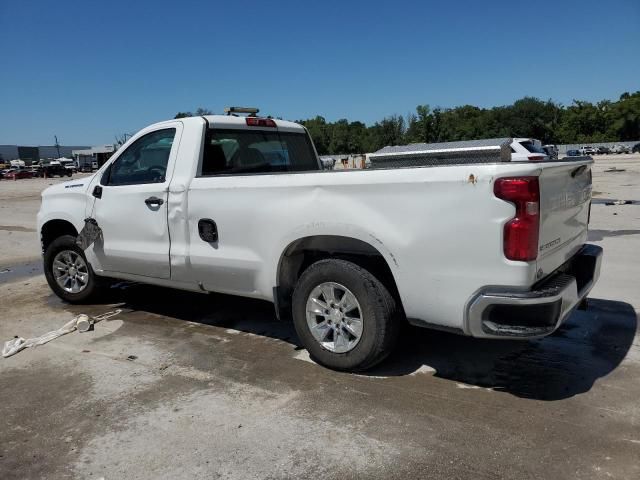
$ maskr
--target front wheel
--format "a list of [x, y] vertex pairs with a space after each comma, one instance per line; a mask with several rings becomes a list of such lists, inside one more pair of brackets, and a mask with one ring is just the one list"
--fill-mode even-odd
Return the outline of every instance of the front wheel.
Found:
[[294, 291], [292, 303], [294, 323], [299, 338], [314, 360], [328, 368], [347, 371], [363, 371], [382, 361], [391, 351], [397, 338], [400, 324], [396, 302], [385, 286], [368, 271], [349, 261], [333, 259], [319, 261], [310, 266], [301, 276]]
[[96, 295], [97, 287], [97, 279], [83, 252], [75, 243], [75, 237], [67, 234], [54, 240], [47, 248], [44, 255], [44, 270], [46, 279], [53, 292], [62, 299], [70, 303], [84, 303]]

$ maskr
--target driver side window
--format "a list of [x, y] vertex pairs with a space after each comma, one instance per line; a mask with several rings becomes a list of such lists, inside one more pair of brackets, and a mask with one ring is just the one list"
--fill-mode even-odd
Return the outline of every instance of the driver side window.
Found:
[[126, 151], [122, 153], [108, 169], [106, 182], [104, 184], [112, 186], [157, 183], [164, 183], [170, 153], [176, 130], [171, 128], [152, 132], [141, 137], [128, 147]]

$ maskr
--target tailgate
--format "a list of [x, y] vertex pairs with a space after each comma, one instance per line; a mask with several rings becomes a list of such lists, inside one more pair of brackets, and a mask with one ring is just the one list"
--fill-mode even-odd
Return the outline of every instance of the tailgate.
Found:
[[587, 240], [587, 231], [591, 198], [592, 181], [591, 168], [593, 160], [584, 160], [565, 162], [554, 162], [543, 166], [539, 179], [540, 185], [540, 221], [539, 244], [537, 263], [538, 271], [542, 270], [542, 275], [546, 276], [563, 264], [574, 255]]

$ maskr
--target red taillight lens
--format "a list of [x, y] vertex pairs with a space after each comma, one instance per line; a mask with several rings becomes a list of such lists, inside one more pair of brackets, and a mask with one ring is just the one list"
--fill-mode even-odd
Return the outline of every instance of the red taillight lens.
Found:
[[540, 198], [538, 177], [510, 177], [497, 179], [494, 184], [494, 193], [496, 197], [514, 204], [516, 208], [516, 216], [505, 224], [503, 237], [504, 254], [507, 259], [519, 261], [531, 261], [537, 258], [539, 230], [539, 210]]
[[545, 158], [545, 156], [543, 155], [532, 155], [528, 156], [528, 158], [529, 161], [543, 161]]
[[247, 126], [262, 127], [269, 127], [276, 128], [277, 126], [274, 120], [266, 118], [250, 117], [246, 117], [246, 122]]

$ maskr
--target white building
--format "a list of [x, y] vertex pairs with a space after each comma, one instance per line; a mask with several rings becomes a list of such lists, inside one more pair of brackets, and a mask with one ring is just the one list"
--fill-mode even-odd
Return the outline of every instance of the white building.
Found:
[[105, 163], [116, 150], [115, 145], [99, 145], [101, 146], [96, 146], [86, 149], [76, 150], [72, 150], [72, 155], [76, 163], [76, 165], [79, 169], [86, 165], [91, 166], [95, 161], [100, 166]]

